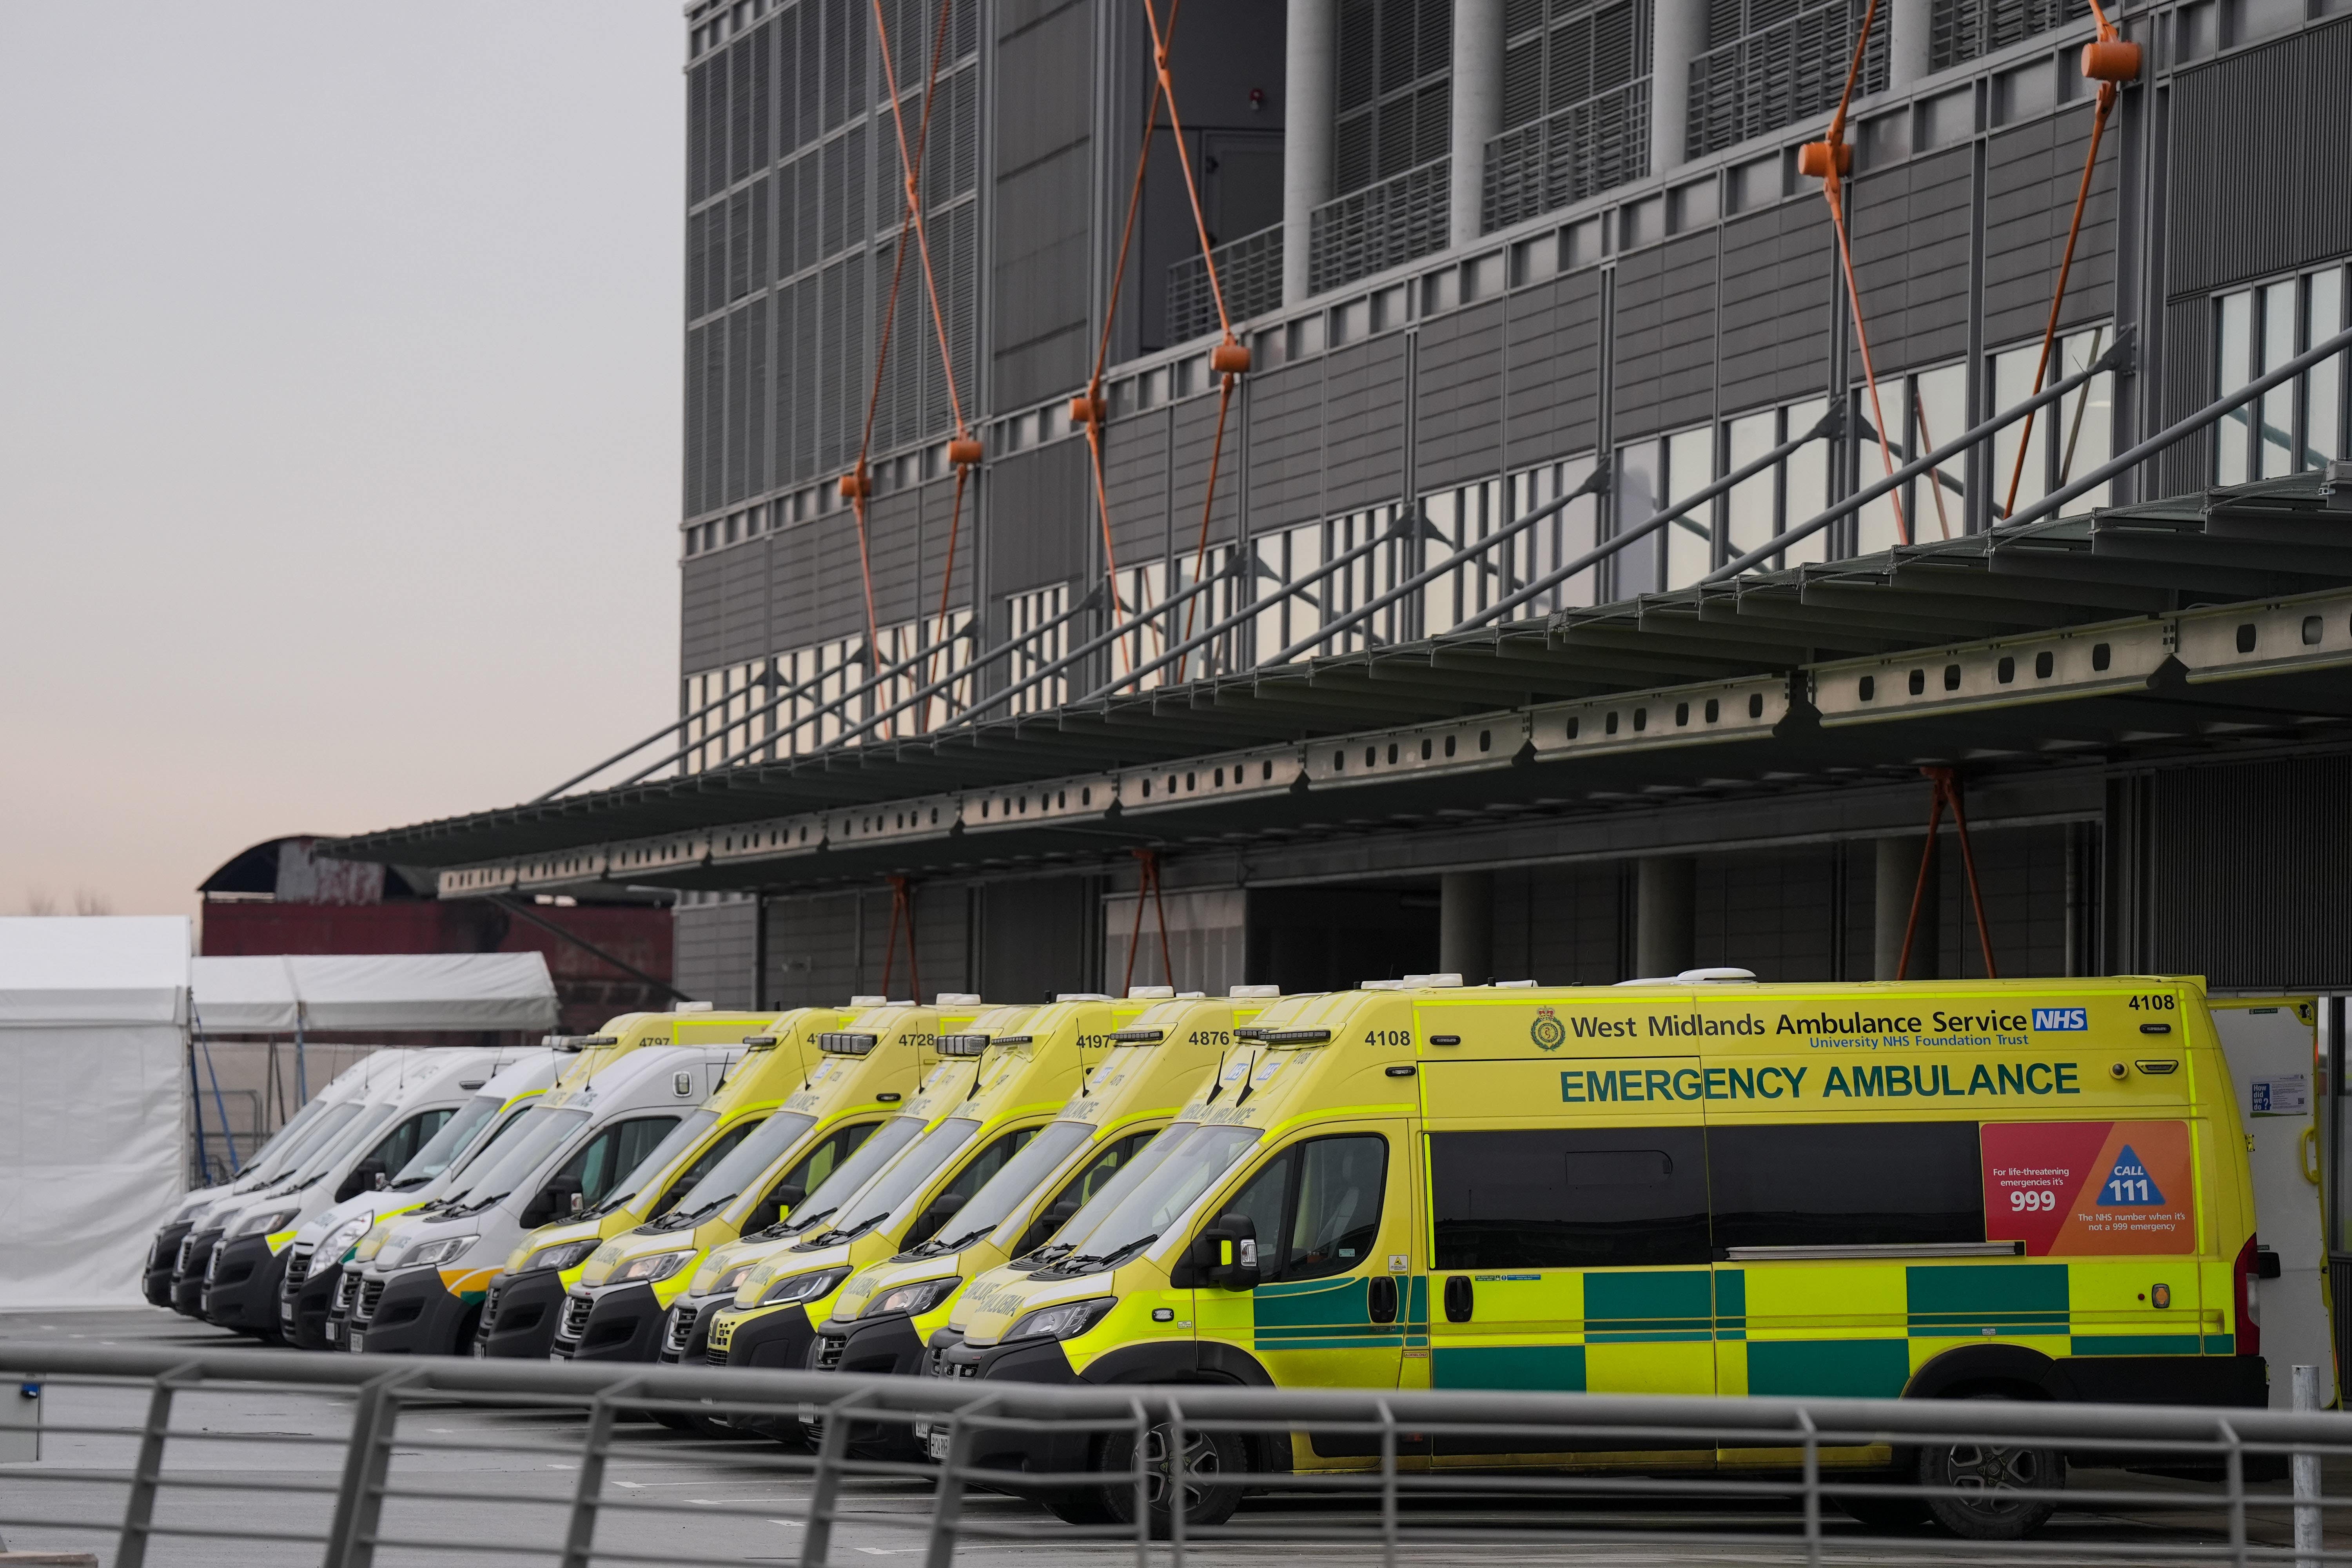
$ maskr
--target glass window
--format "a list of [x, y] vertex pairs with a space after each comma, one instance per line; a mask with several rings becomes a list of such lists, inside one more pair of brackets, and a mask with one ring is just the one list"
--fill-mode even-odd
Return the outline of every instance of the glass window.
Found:
[[1634, 1267], [1710, 1262], [1705, 1141], [1700, 1128], [1671, 1127], [1439, 1132], [1431, 1135], [1435, 1268]]
[[[995, 1227], [1055, 1169], [1093, 1138], [1095, 1128], [1083, 1122], [1057, 1121], [1045, 1127], [1013, 1159], [987, 1179], [956, 1212], [954, 1224], [938, 1237], [937, 1251], [955, 1250], [977, 1241]], [[909, 1247], [925, 1238], [909, 1236]]]
[[[2218, 307], [2217, 344], [2217, 395], [2226, 395], [2253, 380], [2252, 294], [2249, 290], [2222, 296]], [[2245, 482], [2252, 475], [2252, 408], [2242, 406], [2225, 415], [2215, 427], [2217, 482], [2225, 486]]]
[[[2347, 456], [2342, 417], [2344, 381], [2347, 356], [2343, 355], [2315, 367], [2307, 376], [2304, 468], [2322, 468], [2329, 458]], [[2336, 268], [2311, 275], [2307, 284], [2305, 349], [2318, 344], [2344, 330], [2345, 268]]]
[[879, 1124], [868, 1122], [840, 1128], [819, 1141], [761, 1194], [757, 1203], [740, 1216], [740, 1230], [747, 1235], [774, 1225], [780, 1217], [797, 1208], [809, 1193], [821, 1187], [842, 1164], [856, 1152]]
[[[1663, 532], [1666, 575], [1664, 586], [1670, 590], [1696, 584], [1716, 564], [1713, 521], [1715, 507], [1711, 502], [1673, 521]], [[1713, 479], [1713, 429], [1706, 427], [1672, 434], [1664, 440], [1668, 504], [1678, 503], [1706, 486]]]
[[468, 1185], [467, 1194], [473, 1201], [494, 1200], [514, 1191], [549, 1156], [588, 1123], [592, 1113], [583, 1110], [533, 1107], [525, 1119], [528, 1124], [505, 1154]]
[[[1919, 373], [1912, 378], [1910, 416], [1913, 438], [1906, 460], [1916, 460], [1963, 433], [1969, 426], [1966, 412], [1967, 370], [1961, 363]], [[1912, 529], [1914, 540], [1948, 539], [1967, 531], [1964, 462], [1958, 460], [1938, 466], [1911, 486]]]
[[[2259, 477], [2276, 477], [2294, 471], [2294, 405], [2296, 386], [2290, 381], [2273, 388], [2259, 400]], [[2295, 356], [2296, 285], [2293, 280], [2259, 289], [2262, 313], [2261, 366], [2265, 370], [2286, 363]]]
[[1192, 1127], [1180, 1140], [1158, 1139], [1147, 1157], [1129, 1166], [1134, 1184], [1116, 1181], [1075, 1217], [1063, 1234], [1080, 1249], [1062, 1268], [1103, 1265], [1131, 1253], [1157, 1239], [1223, 1173], [1243, 1159], [1262, 1135], [1259, 1130], [1228, 1126]]
[[[929, 1240], [944, 1224], [967, 1205], [977, 1193], [1010, 1164], [1035, 1137], [1039, 1129], [1026, 1127], [1003, 1134], [970, 1160], [932, 1197], [909, 1227], [903, 1241], [909, 1248]], [[986, 1227], [993, 1229], [993, 1220]]]
[[[2111, 372], [2103, 372], [2052, 407], [2057, 486], [2061, 486], [2104, 465], [2112, 455], [2114, 379]], [[2057, 380], [2078, 374], [2095, 362], [2108, 344], [2108, 330], [2104, 323], [2087, 331], [2064, 335], [2059, 345]], [[2102, 484], [2066, 504], [2066, 511], [2078, 513], [2089, 508], [2109, 504], [2110, 488]]]
[[[1619, 448], [1615, 476], [1615, 510], [1612, 531], [1618, 532], [1634, 528], [1654, 516], [1664, 504], [1666, 492], [1661, 443], [1653, 439]], [[1660, 541], [1655, 531], [1620, 549], [1611, 557], [1606, 579], [1610, 598], [1622, 599], [1656, 591], [1660, 584]]]
[[[733, 1156], [768, 1119], [753, 1116], [742, 1119], [709, 1142], [667, 1186], [648, 1213], [653, 1218], [679, 1209], [681, 1200], [693, 1195], [698, 1200], [679, 1211], [691, 1215], [711, 1212], [736, 1195], [742, 1180], [714, 1182], [709, 1194], [702, 1193], [703, 1183]], [[708, 1122], [683, 1139], [676, 1133], [644, 1162], [624, 1184], [624, 1194], [638, 1190], [655, 1180], [707, 1131]], [[753, 1164], [742, 1179], [757, 1174], [760, 1165]], [[698, 1111], [688, 1121], [711, 1113]], [[803, 1118], [803, 1127], [813, 1124], [814, 1118]]]
[[841, 1203], [854, 1195], [921, 1133], [924, 1123], [921, 1116], [899, 1115], [884, 1123], [852, 1156], [839, 1164], [795, 1206], [787, 1228], [796, 1233], [831, 1216]]
[[1129, 1168], [1158, 1134], [1149, 1131], [1133, 1133], [1114, 1141], [1097, 1152], [1088, 1163], [1045, 1205], [1041, 1205], [1017, 1241], [1007, 1248], [1007, 1257], [1021, 1257], [1045, 1244], [1055, 1232], [1090, 1201], [1108, 1188], [1119, 1173]]
[[1715, 1126], [1706, 1134], [1717, 1247], [1906, 1244], [1984, 1240], [1979, 1132], [1974, 1121], [1846, 1125]]
[[680, 1175], [664, 1201], [687, 1213], [709, 1213], [733, 1199], [814, 1126], [814, 1117], [805, 1113], [778, 1113], [755, 1123], [746, 1123], [730, 1133], [732, 1141], [715, 1146], [698, 1160], [694, 1168]]
[[611, 1203], [615, 1207], [632, 1197], [705, 1133], [718, 1120], [718, 1112], [698, 1109], [679, 1121], [671, 1132], [612, 1189]]
[[[1297, 1196], [1283, 1248], [1270, 1278], [1305, 1279], [1347, 1272], [1362, 1265], [1378, 1240], [1385, 1183], [1387, 1139], [1374, 1134], [1314, 1139], [1297, 1150]], [[1267, 1264], [1261, 1250], [1262, 1271]]]
[[540, 1108], [533, 1104], [526, 1104], [508, 1112], [485, 1138], [466, 1149], [457, 1163], [448, 1191], [453, 1195], [468, 1188], [474, 1177], [491, 1168], [492, 1163], [488, 1157], [493, 1149], [500, 1150], [500, 1159], [509, 1146], [501, 1142], [507, 1136], [530, 1121], [532, 1112]]
[[[1993, 437], [1993, 458], [1990, 478], [1996, 519], [2006, 517], [2041, 499], [2045, 494], [2051, 420], [2046, 409], [2035, 416], [2029, 434], [2022, 420], [2010, 424]], [[2041, 353], [2038, 342], [1994, 354], [1991, 368], [1993, 409], [2007, 412], [2035, 395], [2035, 372]], [[2023, 459], [2020, 463], [2021, 439], [2023, 444]]]
[[401, 1170], [416, 1153], [456, 1114], [452, 1109], [439, 1109], [420, 1113], [403, 1121], [379, 1142], [362, 1163], [374, 1164], [386, 1173]]
[[[1783, 529], [1797, 526], [1817, 516], [1828, 505], [1829, 443], [1816, 440], [1806, 443], [1790, 456], [1783, 467]], [[1790, 566], [1829, 561], [1833, 528], [1823, 528], [1783, 552], [1780, 565]], [[1827, 412], [1827, 400], [1822, 397], [1790, 405], [1784, 411], [1784, 439], [1811, 429]]]
[[869, 1182], [841, 1203], [830, 1228], [845, 1239], [860, 1235], [883, 1222], [950, 1161], [979, 1131], [980, 1123], [972, 1119], [958, 1117], [943, 1121], [923, 1134]]
[[676, 1125], [679, 1118], [667, 1114], [623, 1121], [601, 1130], [569, 1158], [549, 1184], [551, 1188], [579, 1192], [583, 1206], [593, 1207], [616, 1185], [621, 1176], [635, 1167]]
[[[1727, 495], [1727, 540], [1730, 555], [1736, 557], [1766, 544], [1779, 530], [1778, 505], [1780, 473], [1769, 470], [1737, 485]], [[1731, 419], [1727, 426], [1727, 471], [1734, 471], [1763, 458], [1780, 442], [1778, 410], [1769, 410]]]
[[502, 1102], [499, 1095], [486, 1094], [476, 1096], [444, 1121], [427, 1142], [397, 1169], [390, 1186], [398, 1190], [419, 1184], [441, 1174], [457, 1156], [496, 1115]]
[[[1881, 380], [1879, 409], [1874, 412], [1866, 384], [1854, 390], [1852, 409], [1857, 466], [1854, 476], [1854, 489], [1865, 489], [1885, 479], [1891, 467], [1899, 469], [1908, 459], [1903, 438], [1903, 377], [1890, 377]], [[1903, 524], [1908, 523], [1911, 541], [1921, 537], [1908, 512], [1909, 501], [1904, 488], [1865, 504], [1851, 520], [1856, 554], [1878, 553], [1906, 542]], [[1881, 452], [1877, 433], [1877, 412], [1884, 412], [1887, 426], [1888, 450]]]

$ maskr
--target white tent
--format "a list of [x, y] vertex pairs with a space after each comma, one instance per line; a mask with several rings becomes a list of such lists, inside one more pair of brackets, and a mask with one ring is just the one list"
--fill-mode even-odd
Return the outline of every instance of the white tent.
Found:
[[196, 1023], [206, 1035], [291, 1034], [299, 1030], [464, 1031], [541, 1030], [554, 1026], [558, 1016], [555, 991], [541, 952], [527, 952], [424, 954], [200, 957], [192, 962]]
[[183, 1195], [188, 1093], [185, 1054], [191, 921], [176, 917], [0, 918], [0, 1309], [136, 1303], [145, 1247]]

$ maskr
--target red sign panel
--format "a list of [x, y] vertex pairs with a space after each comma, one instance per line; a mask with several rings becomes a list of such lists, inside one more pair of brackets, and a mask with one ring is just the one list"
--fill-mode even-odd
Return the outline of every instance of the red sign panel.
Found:
[[2028, 1256], [2192, 1253], [2195, 1249], [2194, 1193], [2189, 1128], [2180, 1121], [1986, 1123], [1981, 1129], [1987, 1239], [2024, 1241]]

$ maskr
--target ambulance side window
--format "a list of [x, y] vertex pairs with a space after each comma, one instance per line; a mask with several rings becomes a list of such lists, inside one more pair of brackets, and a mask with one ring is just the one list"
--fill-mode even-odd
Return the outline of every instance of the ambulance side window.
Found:
[[1363, 1264], [1378, 1237], [1385, 1182], [1387, 1141], [1377, 1135], [1327, 1138], [1308, 1142], [1298, 1150], [1299, 1170], [1298, 1194], [1278, 1277], [1285, 1279], [1305, 1279], [1348, 1272]]
[[779, 1178], [744, 1222], [743, 1232], [748, 1235], [774, 1224], [847, 1160], [880, 1123], [867, 1122], [843, 1128], [824, 1139]]
[[619, 1122], [595, 1134], [549, 1183], [549, 1190], [560, 1193], [567, 1203], [570, 1192], [580, 1193], [584, 1208], [599, 1204], [620, 1177], [632, 1170], [659, 1143], [680, 1118], [674, 1116], [651, 1116]]
[[1729, 1248], [1822, 1245], [1893, 1245], [1981, 1241], [1985, 1238], [1979, 1125], [1974, 1121], [1886, 1123], [1716, 1126], [1707, 1132], [1716, 1247]]
[[764, 1118], [745, 1118], [712, 1142], [696, 1161], [670, 1184], [649, 1215], [648, 1218], [659, 1218], [668, 1214], [689, 1191], [740, 1143], [761, 1124]]
[[1711, 1262], [1704, 1131], [1695, 1127], [1509, 1130], [1433, 1133], [1430, 1138], [1435, 1268], [1652, 1267]]
[[908, 1232], [901, 1245], [910, 1249], [928, 1240], [1037, 1133], [1037, 1128], [1027, 1128], [1005, 1133], [971, 1160], [933, 1198]]

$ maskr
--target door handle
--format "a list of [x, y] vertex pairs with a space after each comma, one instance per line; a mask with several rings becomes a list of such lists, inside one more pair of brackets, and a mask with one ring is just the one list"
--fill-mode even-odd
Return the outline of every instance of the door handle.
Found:
[[1447, 1320], [1452, 1322], [1465, 1322], [1471, 1321], [1475, 1307], [1474, 1287], [1470, 1276], [1454, 1275], [1447, 1278], [1443, 1293], [1444, 1310]]
[[1394, 1322], [1398, 1315], [1399, 1295], [1397, 1282], [1393, 1277], [1382, 1275], [1372, 1278], [1369, 1282], [1367, 1297], [1368, 1315], [1372, 1322], [1384, 1324]]

